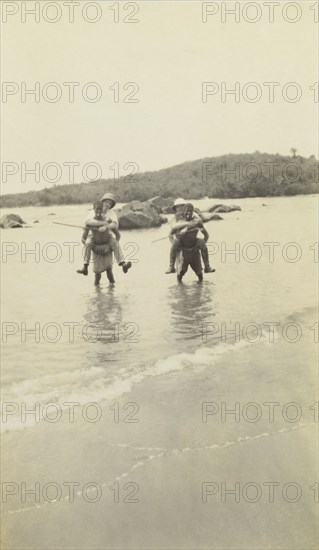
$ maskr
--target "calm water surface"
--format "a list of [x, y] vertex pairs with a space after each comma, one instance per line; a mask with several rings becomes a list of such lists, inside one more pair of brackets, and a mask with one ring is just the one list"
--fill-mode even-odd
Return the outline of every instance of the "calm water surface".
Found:
[[[223, 343], [217, 328], [224, 322], [227, 329], [232, 329], [237, 321], [242, 329], [247, 322], [263, 325], [262, 338], [268, 339], [268, 330], [262, 323], [278, 322], [276, 337], [280, 337], [283, 324], [307, 312], [311, 324], [315, 322], [317, 264], [315, 260], [315, 250], [310, 248], [318, 240], [317, 229], [318, 211], [317, 196], [285, 198], [245, 199], [236, 201], [243, 211], [223, 215], [223, 221], [209, 223], [211, 262], [216, 269], [215, 274], [205, 276], [203, 285], [197, 285], [195, 274], [189, 270], [182, 285], [177, 285], [175, 275], [164, 275], [168, 263], [169, 243], [166, 239], [152, 245], [152, 241], [168, 234], [168, 225], [156, 229], [122, 232], [121, 244], [134, 265], [127, 275], [114, 265], [116, 285], [110, 288], [104, 275], [100, 289], [94, 288], [92, 271], [87, 278], [75, 273], [82, 263], [81, 229], [54, 225], [53, 221], [81, 225], [87, 215], [88, 205], [15, 209], [31, 227], [19, 230], [2, 230], [2, 243], [11, 243], [14, 254], [2, 259], [2, 328], [16, 333], [5, 337], [3, 333], [2, 399], [9, 401], [39, 403], [75, 401], [84, 402], [119, 398], [146, 377], [157, 377], [164, 373], [172, 373], [172, 384], [175, 370], [192, 369], [200, 363], [208, 367], [234, 344], [234, 338], [230, 333]], [[215, 334], [203, 339], [203, 326], [208, 323]], [[218, 201], [195, 201], [196, 206], [203, 207]], [[270, 261], [270, 246], [263, 243], [274, 243], [274, 262]], [[23, 258], [24, 249], [38, 251]], [[237, 254], [225, 254], [225, 248], [233, 251], [237, 246]], [[241, 337], [240, 345], [254, 346]], [[15, 429], [14, 420], [4, 428]], [[295, 262], [289, 261], [298, 254], [302, 256]], [[250, 261], [259, 252], [261, 257], [256, 261]], [[251, 324], [249, 331], [252, 339], [255, 334]], [[69, 252], [74, 243], [74, 259]], [[288, 248], [286, 243], [298, 243]], [[289, 337], [294, 336], [292, 328]]]

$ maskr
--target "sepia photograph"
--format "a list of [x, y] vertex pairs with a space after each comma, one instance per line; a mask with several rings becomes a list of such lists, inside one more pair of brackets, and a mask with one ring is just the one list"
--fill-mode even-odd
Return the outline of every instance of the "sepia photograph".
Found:
[[319, 378], [318, 374], [319, 150], [319, 92], [319, 1], [81, 0], [1, 0], [1, 191], [0, 195], [1, 279], [1, 550], [317, 550], [319, 543]]

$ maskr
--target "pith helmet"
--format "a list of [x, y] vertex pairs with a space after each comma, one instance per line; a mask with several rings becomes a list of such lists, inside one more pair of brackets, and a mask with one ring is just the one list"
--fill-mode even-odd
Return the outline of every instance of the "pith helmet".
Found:
[[112, 205], [111, 208], [112, 208], [116, 205], [116, 201], [113, 195], [114, 194], [109, 193], [105, 193], [102, 198], [101, 201], [102, 202], [106, 200], [108, 200], [112, 201]]
[[175, 212], [177, 206], [182, 206], [186, 205], [186, 201], [182, 198], [177, 198], [174, 203], [173, 207], [172, 207]]

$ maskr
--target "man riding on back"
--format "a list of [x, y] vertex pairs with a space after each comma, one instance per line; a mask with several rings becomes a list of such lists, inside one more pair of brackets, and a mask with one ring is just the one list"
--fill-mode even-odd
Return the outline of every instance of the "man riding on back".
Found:
[[[206, 243], [209, 237], [208, 233], [204, 227], [202, 220], [198, 214], [194, 212], [193, 205], [188, 210], [187, 219], [185, 215], [187, 211], [184, 207], [189, 206], [184, 199], [179, 198], [175, 200], [173, 207], [176, 221], [173, 225], [169, 236], [172, 244], [170, 252], [170, 264], [166, 274], [175, 273], [175, 263], [178, 252], [181, 250], [182, 246], [178, 234], [180, 230], [185, 229], [194, 230], [192, 233], [197, 244], [200, 250], [204, 265], [204, 273], [210, 273], [215, 272], [215, 269], [211, 268], [209, 261], [208, 249], [207, 248]], [[197, 239], [197, 234], [196, 227], [198, 227], [204, 235], [204, 239]], [[189, 234], [187, 238], [191, 236]]]
[[[110, 248], [114, 254], [116, 260], [119, 266], [121, 266], [124, 273], [127, 273], [128, 269], [132, 266], [132, 262], [125, 262], [122, 250], [119, 244], [120, 234], [118, 230], [118, 222], [116, 214], [112, 210], [116, 204], [116, 201], [114, 197], [111, 193], [105, 193], [100, 202], [104, 208], [100, 220], [104, 222], [99, 228], [99, 231], [108, 231], [108, 240]], [[84, 245], [84, 265], [82, 269], [77, 270], [78, 274], [88, 275], [88, 268], [91, 257], [93, 239], [91, 234], [89, 237], [90, 225], [90, 220], [86, 220], [86, 228], [82, 237], [82, 242]]]

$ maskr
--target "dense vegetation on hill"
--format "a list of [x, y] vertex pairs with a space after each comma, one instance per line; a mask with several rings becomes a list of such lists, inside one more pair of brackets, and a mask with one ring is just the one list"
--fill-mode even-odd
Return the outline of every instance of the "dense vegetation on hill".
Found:
[[205, 197], [222, 199], [227, 198], [279, 196], [318, 193], [318, 163], [314, 155], [307, 159], [294, 153], [294, 156], [271, 155], [256, 152], [252, 154], [231, 154], [188, 162], [172, 167], [156, 171], [137, 174], [131, 177], [121, 177], [118, 183], [111, 179], [77, 184], [56, 185], [39, 191], [32, 191], [18, 194], [2, 195], [1, 200], [1, 207], [19, 207], [33, 205], [80, 204], [91, 202], [99, 198], [107, 191], [115, 194], [119, 202], [128, 202], [132, 200], [146, 200], [157, 195], [175, 198], [181, 196], [185, 198], [197, 199]]

